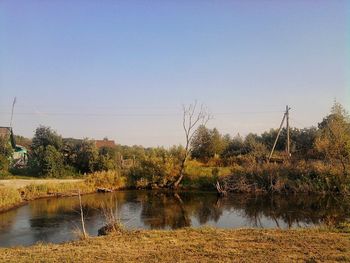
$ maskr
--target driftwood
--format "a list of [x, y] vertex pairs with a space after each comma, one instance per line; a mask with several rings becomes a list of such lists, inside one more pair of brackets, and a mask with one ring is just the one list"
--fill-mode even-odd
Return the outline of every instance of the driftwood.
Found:
[[106, 188], [97, 188], [97, 192], [102, 193], [113, 192], [113, 190]]
[[249, 182], [246, 178], [242, 177], [236, 176], [231, 175], [231, 176], [225, 178], [223, 182], [224, 187], [220, 186], [221, 185], [217, 183], [216, 187], [218, 191], [219, 194], [221, 190], [222, 191], [227, 192], [246, 193], [261, 192], [261, 190], [257, 187], [256, 183], [249, 183]]
[[215, 186], [216, 186], [217, 191], [220, 196], [225, 196], [227, 195], [227, 191], [220, 185], [219, 181], [217, 181]]

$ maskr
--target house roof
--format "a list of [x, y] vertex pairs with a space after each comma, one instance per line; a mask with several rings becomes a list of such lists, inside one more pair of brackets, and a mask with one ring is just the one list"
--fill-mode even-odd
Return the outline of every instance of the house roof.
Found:
[[102, 139], [104, 140], [95, 140], [95, 143], [97, 148], [108, 147], [115, 147], [116, 145], [114, 140]]

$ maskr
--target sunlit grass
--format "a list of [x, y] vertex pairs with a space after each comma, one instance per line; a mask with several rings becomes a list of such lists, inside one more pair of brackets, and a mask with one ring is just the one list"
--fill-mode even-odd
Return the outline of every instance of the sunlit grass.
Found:
[[8, 248], [0, 250], [0, 262], [6, 261], [29, 262], [50, 262], [69, 262], [79, 260], [83, 262], [244, 262], [321, 262], [350, 261], [350, 234], [328, 231], [320, 231], [316, 229], [306, 230], [277, 230], [249, 229], [227, 230], [206, 227], [198, 229], [189, 228], [170, 231], [164, 230], [142, 230], [115, 232], [110, 235], [61, 244], [41, 244], [30, 247]]
[[[85, 180], [77, 181], [68, 181], [53, 179], [40, 179], [28, 185], [15, 189], [19, 187], [0, 187], [0, 210], [4, 210], [17, 205], [24, 201], [33, 200], [39, 198], [57, 196], [70, 196], [77, 195], [78, 189], [83, 194], [96, 192], [97, 188], [106, 188], [114, 190], [121, 189], [126, 187], [126, 178], [121, 176], [118, 171], [107, 171], [103, 172], [96, 172], [89, 175]], [[17, 183], [14, 179], [13, 184]]]
[[19, 192], [18, 191], [18, 190], [12, 188], [8, 188], [0, 187], [0, 210], [6, 209], [16, 205], [20, 203], [22, 200]]
[[187, 188], [198, 189], [215, 189], [214, 185], [218, 179], [218, 178], [229, 175], [231, 172], [230, 167], [211, 167], [205, 166], [199, 162], [195, 161], [188, 161], [186, 165], [185, 176], [182, 183], [183, 187]]

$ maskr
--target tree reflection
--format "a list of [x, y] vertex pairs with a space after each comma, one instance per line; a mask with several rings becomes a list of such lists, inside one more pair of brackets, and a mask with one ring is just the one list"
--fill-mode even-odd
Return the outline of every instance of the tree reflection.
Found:
[[141, 218], [145, 224], [152, 228], [169, 228], [174, 229], [182, 227], [186, 227], [191, 225], [190, 220], [181, 197], [177, 194], [161, 192], [155, 193], [150, 191], [145, 197], [142, 203], [142, 207]]
[[269, 222], [279, 228], [283, 225], [287, 227], [298, 227], [307, 225], [330, 224], [337, 224], [349, 218], [350, 204], [348, 199], [338, 199], [331, 196], [305, 196], [301, 195], [285, 196], [277, 196], [261, 195], [257, 196], [241, 195], [232, 195], [222, 199], [211, 193], [180, 193], [176, 194], [166, 193], [159, 193], [149, 192], [142, 203], [142, 207], [141, 218], [145, 224], [151, 228], [175, 228], [191, 226], [191, 219], [197, 219], [201, 225], [207, 224], [211, 221], [217, 223], [223, 214], [223, 211], [230, 211], [234, 212], [240, 216], [241, 220], [245, 220], [245, 225], [249, 227], [263, 227], [263, 220]]
[[268, 195], [256, 196], [234, 195], [225, 201], [225, 206], [240, 211], [241, 216], [246, 218], [250, 222], [251, 226], [261, 227], [261, 219], [264, 218], [274, 221], [279, 228], [279, 222], [283, 222], [289, 227], [307, 225], [329, 224], [330, 223], [337, 224], [349, 218], [350, 201], [344, 198], [340, 200], [332, 196], [303, 195], [281, 196], [270, 196]]
[[[204, 225], [209, 223], [219, 227], [223, 226], [228, 227], [232, 226], [263, 227], [269, 226], [282, 227], [292, 227], [323, 224], [330, 225], [335, 225], [350, 218], [350, 198], [328, 196], [306, 195], [275, 196], [261, 195], [248, 195], [238, 194], [230, 195], [224, 198], [218, 198], [216, 193], [149, 191], [123, 191], [110, 194], [96, 194], [83, 196], [83, 209], [86, 220], [86, 224], [91, 235], [96, 235], [98, 229], [106, 223], [104, 212], [112, 213], [129, 227], [144, 227], [159, 229], [173, 229], [195, 225]], [[24, 232], [33, 240], [45, 240], [56, 241], [53, 237], [60, 236], [61, 240], [70, 240], [69, 232], [80, 224], [79, 201], [77, 197], [57, 198], [36, 200], [25, 206], [0, 214], [0, 238], [21, 236]], [[136, 217], [136, 221], [129, 221]]]

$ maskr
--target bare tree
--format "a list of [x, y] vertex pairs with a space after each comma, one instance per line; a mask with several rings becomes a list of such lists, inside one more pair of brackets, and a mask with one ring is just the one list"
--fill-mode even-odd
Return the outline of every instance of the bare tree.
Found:
[[183, 130], [184, 128], [186, 142], [185, 147], [185, 151], [180, 167], [179, 176], [173, 185], [173, 188], [176, 189], [182, 180], [184, 176], [184, 170], [186, 161], [190, 155], [191, 149], [191, 144], [193, 137], [199, 126], [204, 125], [211, 119], [211, 116], [207, 109], [203, 104], [199, 108], [196, 101], [188, 106], [183, 105]]

